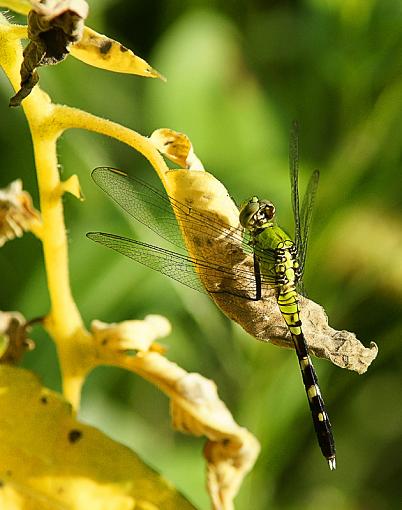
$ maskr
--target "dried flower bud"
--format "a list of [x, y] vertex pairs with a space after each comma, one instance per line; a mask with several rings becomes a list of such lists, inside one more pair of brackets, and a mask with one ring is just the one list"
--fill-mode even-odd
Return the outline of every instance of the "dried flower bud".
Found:
[[25, 318], [18, 312], [0, 312], [0, 363], [7, 364], [16, 364], [20, 359], [26, 350], [31, 350], [33, 347], [33, 341], [27, 338], [27, 324]]
[[30, 41], [23, 53], [24, 59], [20, 69], [21, 79], [21, 87], [15, 96], [10, 99], [10, 106], [19, 106], [22, 100], [29, 95], [39, 79], [36, 69], [41, 66], [56, 64], [64, 60], [69, 52], [69, 46], [81, 39], [84, 27], [84, 21], [88, 14], [88, 6], [86, 0], [31, 0], [32, 8], [28, 16], [28, 36]]
[[13, 239], [16, 237], [22, 237], [24, 231], [30, 230], [31, 224], [39, 220], [39, 213], [33, 207], [31, 197], [28, 192], [22, 190], [22, 181], [17, 179], [4, 189], [0, 189], [0, 247], [4, 245], [6, 241]]
[[170, 333], [171, 329], [169, 321], [164, 317], [157, 315], [147, 315], [144, 320], [138, 320], [124, 321], [120, 323], [115, 323], [109, 324], [96, 320], [92, 321], [91, 328], [92, 332], [96, 340], [100, 345], [105, 346], [112, 350], [123, 351], [128, 351], [132, 350], [139, 351], [147, 351], [151, 350], [152, 343], [158, 338], [166, 336]]
[[[49, 21], [54, 20], [66, 14], [72, 15], [84, 20], [88, 15], [89, 6], [85, 0], [30, 0], [33, 10], [38, 14]], [[73, 28], [69, 31], [73, 34]]]
[[153, 132], [150, 138], [151, 141], [158, 150], [169, 159], [183, 168], [195, 171], [193, 170], [203, 171], [204, 168], [201, 162], [195, 154], [191, 143], [187, 135], [175, 131], [167, 128], [162, 128]]

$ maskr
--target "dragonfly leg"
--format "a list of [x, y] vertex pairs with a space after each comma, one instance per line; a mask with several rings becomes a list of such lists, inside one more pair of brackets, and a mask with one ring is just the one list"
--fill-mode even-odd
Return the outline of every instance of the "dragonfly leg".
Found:
[[253, 257], [254, 267], [254, 271], [256, 287], [256, 295], [254, 299], [256, 301], [262, 300], [261, 299], [262, 295], [261, 282], [261, 274], [260, 265], [255, 253], [254, 253]]

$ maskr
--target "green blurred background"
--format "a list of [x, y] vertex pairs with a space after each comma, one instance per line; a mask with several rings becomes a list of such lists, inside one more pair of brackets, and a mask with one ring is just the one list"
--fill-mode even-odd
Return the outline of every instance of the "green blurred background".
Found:
[[[138, 1], [101, 0], [92, 3], [88, 24], [135, 50], [168, 78], [168, 83], [101, 71], [70, 58], [55, 68], [40, 69], [41, 85], [55, 100], [110, 118], [147, 135], [158, 127], [169, 127], [188, 134], [206, 168], [222, 181], [237, 201], [255, 193], [275, 201], [281, 225], [292, 231], [288, 165], [288, 135], [292, 119], [300, 120], [301, 183], [304, 187], [313, 168], [320, 168], [321, 178], [305, 280], [309, 296], [326, 308], [332, 327], [354, 331], [367, 347], [373, 339], [379, 345], [379, 356], [362, 377], [319, 360], [315, 361], [337, 441], [338, 469], [330, 473], [317, 445], [294, 353], [257, 342], [224, 317], [206, 297], [181, 286], [85, 239], [85, 232], [97, 229], [149, 239], [148, 234], [125, 217], [90, 180], [90, 170], [99, 165], [113, 165], [156, 183], [154, 172], [143, 158], [116, 142], [88, 132], [69, 131], [58, 146], [63, 177], [78, 173], [87, 200], [81, 204], [69, 195], [65, 199], [73, 292], [87, 325], [95, 318], [111, 322], [158, 313], [169, 317], [174, 331], [164, 343], [169, 346], [169, 358], [212, 379], [238, 422], [252, 431], [262, 443], [262, 453], [237, 498], [237, 509], [399, 509], [402, 499], [402, 407], [401, 402], [402, 372], [402, 214], [402, 3], [394, 0], [214, 1]], [[149, 384], [121, 370], [105, 367], [93, 372], [85, 385], [81, 417], [130, 447], [177, 485], [201, 510], [210, 507], [204, 487], [203, 439], [188, 438], [171, 431], [167, 399]], [[1, 310], [20, 310], [28, 319], [47, 312], [48, 299], [40, 244], [29, 234], [5, 245], [0, 251]], [[22, 110], [7, 108], [12, 91], [4, 74], [0, 74], [0, 186], [20, 176], [39, 206], [30, 137]], [[39, 326], [32, 333], [38, 348], [25, 357], [24, 365], [36, 371], [50, 388], [61, 388], [54, 346]]]

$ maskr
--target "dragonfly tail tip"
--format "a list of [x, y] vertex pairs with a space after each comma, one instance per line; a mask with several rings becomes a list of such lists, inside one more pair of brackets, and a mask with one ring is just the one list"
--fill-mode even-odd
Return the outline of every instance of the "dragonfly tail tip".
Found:
[[336, 469], [336, 461], [334, 456], [333, 458], [331, 458], [327, 459], [329, 466], [329, 467], [331, 471]]

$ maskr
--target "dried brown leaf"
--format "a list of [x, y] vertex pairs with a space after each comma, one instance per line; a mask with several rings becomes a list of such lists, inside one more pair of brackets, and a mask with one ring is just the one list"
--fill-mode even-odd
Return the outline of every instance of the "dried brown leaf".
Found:
[[22, 181], [17, 179], [4, 189], [0, 189], [0, 247], [4, 245], [8, 240], [12, 240], [16, 237], [22, 237], [24, 231], [29, 231], [34, 223], [38, 223], [40, 218], [39, 212], [33, 208], [31, 197], [28, 192], [22, 190]]
[[[157, 352], [153, 350], [149, 339], [158, 338], [166, 333], [166, 324], [152, 317], [141, 325], [141, 321], [127, 321], [119, 324], [103, 327], [102, 323], [96, 322], [93, 327], [99, 354], [99, 362], [105, 362], [129, 369], [156, 385], [170, 398], [170, 406], [173, 426], [179, 431], [197, 436], [205, 435], [208, 439], [205, 448], [205, 456], [207, 460], [207, 476], [208, 488], [215, 510], [231, 510], [233, 506], [233, 499], [237, 493], [245, 476], [252, 469], [260, 449], [259, 443], [251, 433], [236, 423], [226, 406], [219, 398], [215, 383], [196, 373], [189, 373]], [[126, 356], [121, 353], [122, 347], [139, 350], [135, 356]], [[144, 331], [146, 339], [144, 344]]]
[[[255, 338], [284, 347], [293, 348], [290, 334], [278, 307], [273, 289], [265, 291], [263, 300], [253, 302], [254, 289], [250, 289], [249, 299], [236, 296], [244, 293], [244, 288], [249, 288], [254, 274], [252, 258], [244, 252], [241, 240], [241, 232], [239, 224], [239, 211], [222, 184], [209, 173], [200, 171], [195, 172], [183, 169], [169, 172], [165, 176], [165, 184], [168, 195], [196, 210], [210, 220], [226, 226], [226, 230], [209, 229], [207, 223], [195, 232], [194, 226], [179, 218], [178, 219], [189, 253], [195, 259], [207, 260], [218, 267], [228, 268], [226, 274], [216, 272], [198, 270], [199, 277], [215, 302], [228, 317], [238, 323]], [[329, 326], [327, 315], [321, 306], [310, 300], [300, 296], [301, 317], [309, 349], [314, 355], [328, 359], [336, 365], [363, 374], [376, 356], [379, 349], [373, 341], [367, 349], [354, 334], [346, 331], [337, 331]], [[170, 130], [169, 158], [174, 159], [176, 146], [174, 132]], [[178, 148], [177, 157], [182, 158], [181, 145], [182, 135], [177, 135]], [[226, 235], [237, 232], [238, 236]]]
[[24, 57], [20, 72], [21, 76], [21, 88], [10, 100], [10, 106], [19, 106], [22, 100], [28, 96], [39, 80], [36, 69], [44, 65], [54, 65], [65, 59], [69, 52], [69, 48], [72, 43], [79, 41], [82, 36], [84, 25], [84, 21], [88, 13], [88, 6], [85, 0], [62, 0], [58, 1], [44, 0], [31, 0], [32, 8], [28, 15], [28, 37], [30, 41], [23, 53]]
[[17, 364], [25, 352], [33, 348], [33, 342], [27, 336], [28, 329], [26, 319], [18, 312], [0, 312], [0, 364]]
[[175, 388], [175, 396], [171, 401], [171, 410], [174, 427], [183, 432], [195, 435], [205, 435], [208, 439], [204, 449], [204, 454], [207, 461], [207, 484], [214, 510], [232, 510], [233, 506], [233, 500], [237, 493], [245, 476], [253, 467], [260, 450], [260, 446], [256, 438], [246, 429], [237, 424], [223, 402], [219, 399], [215, 383], [195, 373], [188, 373], [176, 381]]

